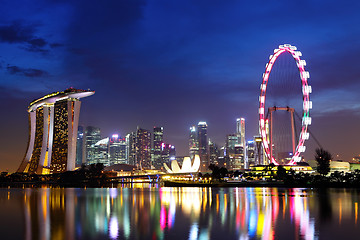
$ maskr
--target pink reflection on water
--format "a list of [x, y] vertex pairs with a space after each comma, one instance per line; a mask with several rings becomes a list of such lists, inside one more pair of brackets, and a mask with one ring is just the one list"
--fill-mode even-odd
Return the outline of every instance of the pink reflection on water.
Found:
[[162, 206], [160, 212], [160, 225], [161, 231], [162, 229], [163, 231], [166, 226], [166, 210], [164, 206]]

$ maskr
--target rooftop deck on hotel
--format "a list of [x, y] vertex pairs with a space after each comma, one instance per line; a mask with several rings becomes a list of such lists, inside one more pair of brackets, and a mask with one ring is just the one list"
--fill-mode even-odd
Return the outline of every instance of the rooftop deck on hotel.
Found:
[[71, 88], [69, 88], [64, 91], [60, 92], [56, 92], [46, 95], [43, 97], [38, 99], [31, 102], [28, 109], [28, 113], [34, 111], [39, 107], [45, 104], [53, 104], [58, 101], [71, 98], [74, 99], [78, 99], [92, 95], [96, 92], [95, 91], [87, 90], [83, 90]]

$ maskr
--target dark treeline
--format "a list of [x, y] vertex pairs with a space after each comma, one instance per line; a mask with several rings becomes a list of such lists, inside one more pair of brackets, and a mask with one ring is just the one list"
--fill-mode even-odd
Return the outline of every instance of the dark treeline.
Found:
[[1, 173], [0, 178], [0, 185], [5, 186], [19, 186], [23, 184], [36, 186], [46, 184], [58, 186], [69, 187], [104, 187], [110, 184], [109, 180], [107, 176], [103, 171], [104, 167], [102, 163], [92, 164], [88, 166], [83, 165], [82, 167], [77, 170], [73, 171], [67, 171], [62, 173], [58, 173], [43, 175], [23, 173], [18, 173], [8, 174], [5, 172]]

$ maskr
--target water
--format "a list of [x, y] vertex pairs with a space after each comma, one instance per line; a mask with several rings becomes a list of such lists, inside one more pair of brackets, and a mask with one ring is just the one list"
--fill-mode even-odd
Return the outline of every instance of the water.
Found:
[[258, 188], [159, 188], [146, 185], [135, 185], [131, 188], [71, 189], [49, 188], [27, 189], [0, 189], [0, 239], [162, 239], [223, 239], [359, 239], [360, 233], [358, 205], [360, 198], [360, 191], [355, 189], [330, 189], [326, 190], [304, 189]]

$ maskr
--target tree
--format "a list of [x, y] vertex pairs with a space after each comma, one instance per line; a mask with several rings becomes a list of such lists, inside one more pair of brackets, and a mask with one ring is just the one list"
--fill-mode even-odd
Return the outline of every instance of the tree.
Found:
[[229, 173], [228, 172], [227, 168], [223, 167], [222, 166], [219, 170], [220, 177], [222, 178], [227, 177], [225, 176]]
[[210, 164], [208, 168], [213, 171], [211, 175], [213, 179], [219, 179], [219, 181], [222, 177], [223, 178], [228, 174], [228, 170], [227, 169], [223, 167], [219, 168], [219, 167], [213, 164]]
[[214, 164], [210, 164], [208, 167], [212, 172], [211, 176], [212, 176], [213, 179], [220, 179], [220, 168]]
[[328, 174], [330, 171], [330, 161], [332, 160], [332, 156], [331, 153], [321, 148], [317, 148], [315, 151], [315, 159], [317, 163], [317, 172], [324, 176]]
[[281, 180], [285, 180], [287, 176], [287, 174], [286, 170], [282, 165], [278, 165], [277, 170], [277, 178]]

